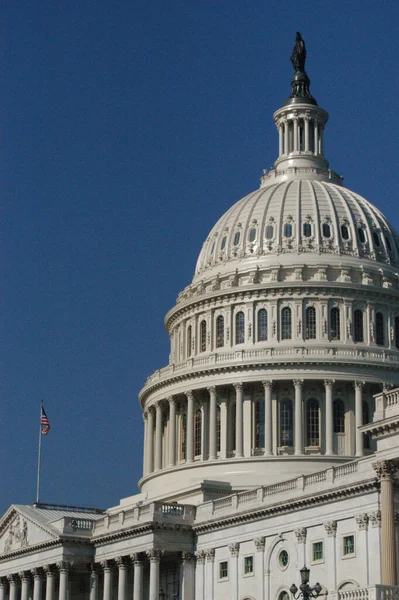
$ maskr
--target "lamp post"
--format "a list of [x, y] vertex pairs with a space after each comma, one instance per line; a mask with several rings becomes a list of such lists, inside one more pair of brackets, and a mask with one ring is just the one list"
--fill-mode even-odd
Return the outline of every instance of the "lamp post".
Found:
[[302, 596], [304, 600], [308, 600], [312, 598], [317, 598], [320, 594], [322, 590], [321, 586], [318, 582], [311, 588], [308, 582], [309, 582], [310, 569], [305, 566], [300, 570], [301, 578], [301, 584], [298, 591], [298, 589], [294, 582], [290, 587], [290, 591], [293, 596], [297, 600]]

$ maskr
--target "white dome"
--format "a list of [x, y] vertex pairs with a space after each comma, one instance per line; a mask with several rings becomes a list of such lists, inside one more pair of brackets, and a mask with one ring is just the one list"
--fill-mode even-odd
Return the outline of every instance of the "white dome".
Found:
[[217, 222], [208, 235], [198, 258], [194, 280], [205, 277], [216, 271], [240, 270], [246, 267], [247, 259], [256, 259], [256, 264], [262, 267], [276, 262], [276, 255], [289, 255], [290, 262], [307, 263], [310, 254], [317, 255], [319, 262], [322, 254], [348, 255], [355, 264], [366, 259], [392, 265], [399, 265], [399, 243], [397, 234], [379, 210], [361, 196], [339, 185], [327, 181], [311, 179], [300, 179], [276, 182], [272, 173], [266, 176], [260, 189], [246, 196], [231, 207]]

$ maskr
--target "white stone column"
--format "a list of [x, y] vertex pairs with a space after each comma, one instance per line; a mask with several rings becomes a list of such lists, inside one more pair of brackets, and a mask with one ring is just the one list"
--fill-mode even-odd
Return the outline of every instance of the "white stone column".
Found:
[[284, 153], [287, 154], [289, 153], [289, 125], [287, 120], [285, 120], [284, 125]]
[[269, 381], [263, 381], [265, 399], [264, 424], [264, 433], [265, 437], [264, 446], [264, 454], [268, 456], [273, 454], [272, 449], [272, 437], [273, 433], [272, 428], [272, 391], [273, 383], [270, 379]]
[[278, 127], [279, 139], [279, 157], [281, 157], [283, 153], [283, 127], [282, 123], [279, 123]]
[[144, 429], [143, 458], [143, 475], [145, 476], [147, 473], [147, 465], [148, 459], [147, 455], [148, 439], [148, 431], [147, 433], [148, 425], [148, 414], [145, 410], [142, 415], [144, 425]]
[[7, 583], [6, 579], [2, 577], [1, 579], [0, 577], [0, 600], [6, 600], [7, 587]]
[[16, 575], [13, 575], [15, 574], [7, 576], [7, 577], [9, 584], [9, 600], [17, 600], [18, 582]]
[[182, 552], [181, 571], [181, 600], [193, 600], [195, 597], [195, 570], [194, 555], [187, 552]]
[[235, 457], [243, 457], [243, 387], [241, 383], [238, 383], [234, 385], [236, 396], [236, 444]]
[[33, 600], [42, 600], [42, 572], [39, 568], [35, 568], [30, 572], [32, 572], [33, 580]]
[[209, 459], [212, 460], [216, 459], [217, 455], [217, 396], [216, 387], [209, 387], [208, 390], [210, 398], [210, 404], [209, 419], [210, 423], [209, 442]]
[[90, 566], [90, 600], [98, 600], [99, 592], [99, 574], [98, 567], [99, 566], [94, 563], [93, 562]]
[[126, 600], [127, 575], [127, 571], [128, 567], [125, 557], [120, 556], [115, 559], [116, 564], [118, 568], [118, 600]]
[[334, 380], [324, 380], [325, 392], [325, 434], [326, 438], [325, 443], [325, 455], [333, 455], [333, 390]]
[[303, 384], [303, 380], [294, 380], [293, 382], [295, 390], [295, 455], [304, 455], [303, 434], [302, 397]]
[[238, 573], [238, 568], [239, 546], [239, 542], [234, 542], [229, 544], [229, 550], [231, 555], [229, 579], [231, 583], [230, 584], [230, 591], [229, 598], [232, 600], [239, 600], [239, 591], [238, 584], [239, 586]]
[[296, 118], [295, 117], [293, 121], [294, 145], [294, 151], [298, 151], [298, 119]]
[[100, 563], [103, 569], [104, 576], [103, 581], [103, 600], [112, 600], [112, 565], [109, 560], [105, 560]]
[[143, 600], [143, 565], [139, 558], [139, 556], [136, 552], [130, 555], [130, 558], [133, 563], [134, 572], [133, 575], [133, 600]]
[[147, 412], [147, 472], [148, 474], [152, 473], [154, 469], [154, 411], [153, 407], [150, 407]]
[[324, 527], [326, 531], [327, 535], [325, 556], [325, 560], [327, 561], [326, 567], [326, 571], [328, 575], [326, 583], [326, 587], [330, 590], [337, 590], [337, 567], [336, 544], [337, 520], [331, 520], [324, 523]]
[[192, 391], [186, 391], [187, 402], [186, 433], [187, 437], [186, 450], [186, 462], [191, 464], [194, 460], [194, 396]]
[[307, 116], [306, 115], [304, 120], [305, 128], [305, 151], [309, 151], [309, 117]]
[[30, 583], [29, 574], [28, 572], [24, 571], [23, 571], [19, 573], [19, 577], [21, 582], [21, 600], [29, 600]]
[[55, 595], [54, 590], [55, 592], [55, 574], [52, 565], [48, 564], [44, 566], [44, 570], [46, 575], [46, 591], [45, 600], [54, 600]]
[[209, 600], [214, 598], [214, 569], [215, 551], [214, 547], [209, 549], [205, 550], [206, 559], [205, 570], [205, 599]]
[[363, 433], [359, 429], [363, 424], [363, 415], [362, 396], [362, 392], [364, 383], [359, 381], [354, 381], [355, 393], [355, 425], [356, 429], [355, 438], [355, 442], [356, 456], [363, 456]]
[[149, 593], [149, 600], [159, 600], [160, 566], [160, 562], [162, 551], [158, 549], [152, 549], [146, 552], [146, 553], [150, 561], [150, 570]]
[[255, 575], [259, 584], [259, 600], [264, 600], [265, 596], [265, 587], [264, 564], [265, 538], [266, 537], [262, 536], [253, 539], [256, 550], [254, 561], [255, 563]]
[[381, 560], [375, 560], [376, 555], [377, 556], [381, 557], [381, 510], [375, 510], [368, 513], [369, 521], [369, 529], [368, 533], [369, 543], [369, 555], [368, 559], [370, 574], [370, 582], [381, 581]]
[[319, 141], [318, 126], [318, 121], [319, 120], [315, 119], [314, 124], [314, 154], [317, 155], [319, 154], [319, 146], [318, 139]]
[[204, 568], [205, 560], [205, 550], [200, 550], [195, 553], [196, 558], [195, 581], [195, 594], [194, 598], [197, 600], [205, 600], [205, 566]]
[[393, 484], [398, 465], [395, 461], [377, 461], [373, 466], [380, 480], [381, 490], [381, 565], [382, 569], [381, 578], [381, 585], [395, 586], [397, 581], [396, 574], [396, 556], [395, 533], [394, 497], [393, 488]]
[[156, 415], [155, 434], [155, 471], [158, 471], [162, 469], [162, 436], [163, 420], [163, 416], [162, 405], [160, 401], [155, 404]]
[[176, 466], [176, 399], [171, 397], [168, 399], [169, 403], [169, 466]]
[[61, 561], [57, 563], [57, 567], [59, 571], [59, 600], [67, 600], [68, 596], [69, 570], [70, 566], [69, 562], [65, 561]]
[[356, 556], [360, 563], [363, 567], [358, 576], [358, 583], [361, 587], [369, 585], [369, 574], [368, 551], [368, 524], [369, 518], [367, 513], [364, 513], [356, 515], [355, 519], [358, 526], [358, 530], [356, 542]]

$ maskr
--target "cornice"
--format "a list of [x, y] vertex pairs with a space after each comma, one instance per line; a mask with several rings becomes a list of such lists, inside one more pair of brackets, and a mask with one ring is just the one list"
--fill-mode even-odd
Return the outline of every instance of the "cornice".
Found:
[[132, 539], [147, 533], [156, 533], [159, 531], [176, 531], [191, 532], [192, 530], [191, 526], [183, 524], [163, 523], [153, 522], [148, 522], [142, 525], [131, 527], [128, 529], [120, 530], [103, 534], [98, 537], [93, 537], [92, 543], [93, 543], [95, 547], [99, 547], [109, 543], [125, 539]]
[[[6, 553], [0, 554], [0, 562], [5, 562], [18, 557], [29, 554], [39, 552], [45, 550], [49, 548], [62, 547], [63, 543], [61, 539], [55, 540], [50, 540], [33, 545], [28, 546]], [[90, 546], [90, 540], [89, 542]]]
[[374, 478], [351, 486], [346, 486], [324, 492], [320, 492], [316, 495], [310, 495], [302, 498], [284, 501], [284, 503], [276, 503], [270, 506], [253, 509], [237, 514], [219, 517], [198, 525], [193, 524], [193, 530], [195, 534], [199, 534], [219, 529], [237, 525], [275, 516], [327, 503], [345, 498], [358, 496], [371, 491], [378, 489], [378, 484]]

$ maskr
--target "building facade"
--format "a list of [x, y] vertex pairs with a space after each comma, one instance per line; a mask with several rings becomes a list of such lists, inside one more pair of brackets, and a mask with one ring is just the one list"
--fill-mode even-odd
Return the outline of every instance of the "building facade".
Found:
[[11, 506], [0, 522], [0, 600], [65, 600], [76, 598], [95, 600], [178, 600], [290, 600], [289, 586], [299, 578], [298, 570], [306, 564], [311, 568], [311, 583], [320, 582], [323, 594], [347, 600], [399, 597], [397, 552], [399, 501], [395, 476], [399, 455], [399, 237], [382, 213], [367, 200], [344, 187], [342, 177], [330, 169], [322, 147], [328, 115], [310, 94], [300, 39], [293, 50], [292, 94], [274, 116], [278, 134], [278, 157], [272, 170], [262, 175], [260, 188], [234, 204], [212, 228], [200, 252], [192, 282], [181, 293], [164, 320], [170, 339], [169, 364], [149, 377], [139, 395], [145, 427], [143, 476], [139, 482], [140, 493], [105, 511], [51, 505]]

